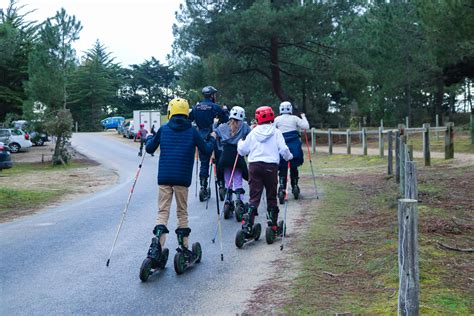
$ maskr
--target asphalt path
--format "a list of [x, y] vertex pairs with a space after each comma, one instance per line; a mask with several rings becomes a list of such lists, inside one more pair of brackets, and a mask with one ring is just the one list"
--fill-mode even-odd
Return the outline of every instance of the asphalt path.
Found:
[[214, 181], [212, 183], [212, 194], [208, 211], [195, 195], [195, 178], [189, 190], [188, 199], [189, 224], [191, 229], [190, 242], [200, 241], [203, 251], [202, 261], [178, 277], [173, 269], [173, 259], [177, 245], [175, 231], [176, 225], [176, 214], [174, 201], [168, 227], [170, 231], [166, 245], [170, 250], [170, 256], [165, 270], [151, 276], [145, 284], [139, 280], [139, 268], [146, 255], [151, 240], [157, 212], [157, 169], [158, 155], [146, 157], [118, 240], [108, 268], [106, 263], [140, 159], [136, 149], [109, 136], [89, 133], [73, 134], [72, 145], [82, 153], [117, 171], [121, 175], [118, 183], [104, 190], [24, 218], [0, 225], [0, 315], [109, 314], [225, 315], [241, 313], [255, 286], [271, 275], [272, 269], [270, 262], [280, 256], [279, 241], [270, 246], [265, 243], [264, 230], [266, 226], [264, 205], [260, 206], [257, 222], [262, 223], [263, 229], [260, 241], [250, 244], [241, 249], [235, 248], [234, 237], [241, 225], [233, 219], [223, 220], [223, 237], [224, 261], [220, 261], [219, 239], [212, 243], [217, 221]]

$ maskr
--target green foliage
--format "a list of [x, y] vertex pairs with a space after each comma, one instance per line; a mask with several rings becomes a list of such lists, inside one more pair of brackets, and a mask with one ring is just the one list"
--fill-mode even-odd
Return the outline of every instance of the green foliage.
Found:
[[119, 79], [120, 69], [119, 65], [113, 62], [113, 59], [102, 44], [97, 40], [93, 48], [88, 51], [84, 60], [73, 73], [68, 87], [70, 91], [69, 106], [74, 117], [81, 127], [81, 131], [96, 131], [101, 129], [100, 120], [104, 115], [109, 113], [114, 110], [113, 104], [116, 99], [116, 94], [119, 87]]
[[0, 74], [1, 72], [0, 81], [0, 121], [4, 121], [6, 113], [12, 113], [21, 114], [22, 104], [26, 97], [22, 84], [28, 77], [28, 55], [32, 49], [33, 38], [36, 30], [35, 22], [29, 22], [25, 20], [30, 12], [21, 13], [23, 6], [18, 7], [15, 0], [10, 0], [8, 7], [4, 10], [0, 8]]
[[177, 23], [174, 27], [175, 40], [173, 61], [180, 74], [179, 84], [187, 93], [187, 97], [195, 102], [197, 88], [211, 83], [219, 89], [221, 102], [245, 106], [249, 111], [262, 104], [276, 105], [283, 99], [291, 100], [302, 111], [307, 112], [312, 124], [349, 125], [352, 117], [360, 117], [368, 125], [377, 124], [381, 118], [389, 125], [394, 126], [408, 115], [411, 122], [427, 122], [437, 113], [454, 112], [454, 98], [449, 99], [444, 96], [445, 91], [454, 96], [467, 88], [458, 86], [449, 92], [447, 86], [462, 81], [473, 74], [473, 10], [467, 1], [445, 2], [441, 4], [422, 1], [405, 2], [393, 1], [306, 2], [294, 1], [229, 1], [204, 4], [186, 1], [177, 17]]
[[48, 18], [39, 31], [39, 37], [34, 49], [30, 55], [29, 62], [29, 80], [27, 84], [27, 92], [31, 101], [24, 103], [29, 106], [30, 113], [33, 112], [33, 106], [39, 104], [43, 107], [41, 113], [42, 118], [47, 121], [45, 127], [49, 134], [57, 137], [55, 149], [53, 156], [53, 164], [63, 164], [69, 161], [70, 155], [66, 146], [71, 135], [73, 121], [70, 112], [66, 107], [68, 103], [68, 92], [67, 88], [71, 75], [75, 68], [75, 52], [71, 44], [78, 39], [82, 27], [79, 21], [73, 16], [69, 16], [63, 8], [52, 18]]

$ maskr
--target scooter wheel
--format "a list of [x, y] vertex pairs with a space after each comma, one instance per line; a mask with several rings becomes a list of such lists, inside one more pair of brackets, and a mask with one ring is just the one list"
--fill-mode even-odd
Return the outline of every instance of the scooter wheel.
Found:
[[245, 242], [245, 232], [243, 230], [239, 230], [236, 235], [235, 240], [235, 244], [238, 249], [242, 248]]
[[146, 258], [143, 262], [140, 269], [139, 277], [142, 282], [146, 282], [151, 273], [152, 265], [152, 261], [150, 258]]
[[286, 238], [286, 225], [284, 224], [284, 220], [280, 220], [278, 223], [278, 229], [281, 235], [283, 236], [283, 232], [285, 235]]
[[186, 259], [184, 254], [182, 252], [178, 252], [175, 254], [174, 261], [174, 266], [175, 272], [179, 275], [180, 275], [184, 272], [185, 268], [185, 263]]
[[255, 241], [258, 241], [259, 240], [261, 233], [262, 228], [260, 223], [258, 223], [254, 226], [253, 237]]
[[244, 212], [243, 207], [237, 207], [236, 211], [235, 212], [235, 217], [237, 222], [241, 222], [243, 217]]
[[169, 251], [168, 248], [164, 248], [162, 251], [160, 260], [159, 267], [160, 269], [164, 269], [166, 266], [169, 255]]
[[232, 211], [230, 204], [231, 203], [228, 203], [224, 205], [224, 219], [229, 219], [231, 217]]
[[199, 257], [198, 258], [196, 261], [196, 263], [200, 263], [201, 261], [202, 255], [202, 251], [201, 246], [199, 242], [194, 242], [192, 246], [192, 252]]
[[272, 244], [274, 242], [275, 238], [274, 232], [270, 226], [266, 228], [266, 230], [265, 235], [267, 244]]

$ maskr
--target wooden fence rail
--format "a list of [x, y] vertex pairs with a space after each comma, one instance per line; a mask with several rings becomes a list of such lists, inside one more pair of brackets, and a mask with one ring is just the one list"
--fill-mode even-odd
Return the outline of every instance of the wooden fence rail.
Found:
[[[329, 155], [332, 155], [334, 151], [334, 136], [345, 136], [346, 154], [352, 154], [352, 144], [353, 136], [358, 136], [362, 149], [363, 155], [368, 155], [368, 144], [367, 139], [368, 135], [377, 135], [378, 143], [378, 153], [379, 157], [384, 157], [385, 153], [385, 138], [388, 144], [393, 143], [393, 137], [398, 133], [406, 139], [409, 134], [423, 133], [423, 156], [425, 166], [431, 166], [430, 138], [430, 134], [434, 132], [445, 132], [445, 143], [444, 147], [445, 155], [445, 159], [450, 159], [454, 158], [454, 123], [448, 122], [445, 127], [432, 127], [427, 123], [420, 128], [407, 128], [402, 124], [398, 125], [398, 129], [384, 129], [383, 124], [376, 130], [370, 130], [363, 128], [357, 132], [350, 129], [343, 131], [339, 131], [331, 129], [325, 130], [311, 128], [311, 152], [315, 153], [318, 145], [316, 139], [317, 135], [326, 135]], [[390, 156], [390, 152], [393, 148], [393, 145], [387, 154]], [[389, 163], [393, 163], [393, 160], [389, 159]], [[397, 146], [395, 143], [395, 150], [397, 150]], [[390, 167], [387, 168], [389, 173]]]

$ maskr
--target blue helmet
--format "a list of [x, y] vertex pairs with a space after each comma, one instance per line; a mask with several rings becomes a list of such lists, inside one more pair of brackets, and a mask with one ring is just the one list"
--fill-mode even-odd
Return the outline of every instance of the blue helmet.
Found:
[[217, 89], [212, 86], [207, 86], [202, 89], [202, 94], [205, 95], [203, 96], [208, 98], [210, 97], [216, 93], [217, 93]]

